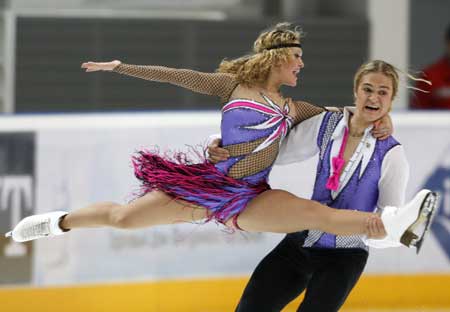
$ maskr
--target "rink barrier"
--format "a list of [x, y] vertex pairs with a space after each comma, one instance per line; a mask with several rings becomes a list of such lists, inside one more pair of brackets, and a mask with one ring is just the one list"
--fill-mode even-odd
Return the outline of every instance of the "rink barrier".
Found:
[[[0, 311], [99, 311], [197, 311], [220, 312], [233, 311], [249, 277], [236, 278], [179, 280], [175, 276], [174, 279], [139, 283], [129, 281], [116, 284], [71, 284], [55, 287], [44, 286], [36, 287], [0, 287]], [[450, 275], [447, 266], [444, 274], [437, 274], [422, 272], [400, 275], [364, 275], [346, 302], [345, 309], [386, 309], [390, 310], [405, 309], [450, 309]], [[39, 130], [116, 129], [127, 130], [131, 129], [152, 128], [156, 129], [173, 125], [191, 127], [219, 125], [220, 116], [217, 112], [211, 113], [184, 113], [132, 114], [110, 114], [30, 116], [1, 117], [0, 132], [35, 131]], [[413, 113], [392, 114], [396, 128], [405, 127], [413, 129], [424, 124], [430, 127], [449, 127], [449, 114], [435, 112], [419, 114]], [[437, 253], [424, 260], [434, 269], [438, 257], [445, 259], [441, 250], [436, 247]], [[300, 299], [297, 299], [284, 310], [294, 311]], [[385, 266], [386, 272], [391, 267]], [[148, 266], [142, 269], [150, 270]]]
[[[228, 279], [211, 279], [160, 281], [144, 283], [89, 285], [64, 287], [26, 288], [8, 288], [0, 289], [0, 303], [3, 311], [27, 311], [31, 309], [35, 312], [44, 312], [57, 311], [74, 312], [107, 311], [111, 312], [136, 311], [147, 311], [170, 312], [174, 311], [193, 312], [228, 312], [233, 310], [244, 288], [248, 278], [232, 278]], [[448, 292], [450, 288], [450, 275], [401, 275], [363, 276], [349, 297], [343, 309], [345, 311], [353, 309], [363, 310], [370, 309], [386, 309], [390, 311], [405, 309], [450, 309], [450, 297]], [[282, 310], [286, 312], [295, 311], [302, 297], [302, 295]]]

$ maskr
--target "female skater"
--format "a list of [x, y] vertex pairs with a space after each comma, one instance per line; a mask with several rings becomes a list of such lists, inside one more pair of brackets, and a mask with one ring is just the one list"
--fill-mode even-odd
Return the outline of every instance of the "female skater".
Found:
[[[374, 119], [380, 117], [385, 111], [382, 107], [390, 108], [398, 89], [399, 75], [393, 66], [383, 61], [371, 61], [361, 66], [354, 78], [355, 110], [353, 115], [348, 107], [341, 113], [325, 112], [311, 118], [295, 127], [282, 144], [277, 164], [297, 163], [319, 153], [316, 177], [312, 199], [334, 208], [347, 209], [358, 206], [358, 210], [371, 212], [389, 206], [398, 206], [403, 205], [409, 172], [409, 167], [402, 146], [392, 137], [382, 141], [378, 140], [370, 134]], [[252, 311], [269, 312], [279, 311], [306, 289], [305, 297], [297, 311], [302, 312], [316, 311], [321, 312], [338, 311], [363, 272], [368, 256], [368, 246], [381, 247], [390, 247], [399, 246], [398, 242], [390, 241], [388, 237], [382, 240], [366, 240], [361, 236], [338, 236], [315, 230], [288, 234], [257, 266], [246, 287], [237, 309], [238, 312]], [[227, 150], [212, 145], [209, 149], [211, 162], [227, 160]], [[342, 160], [345, 168], [340, 175], [330, 168], [333, 158]], [[369, 232], [373, 236], [381, 236], [384, 230], [378, 224], [370, 225]]]
[[[66, 231], [77, 228], [106, 226], [129, 229], [205, 219], [215, 220], [228, 226], [247, 231], [260, 231], [288, 233], [306, 229], [313, 229], [340, 235], [363, 234], [367, 232], [368, 222], [380, 222], [379, 216], [371, 212], [332, 209], [318, 202], [299, 198], [285, 191], [270, 189], [267, 179], [279, 150], [279, 145], [290, 129], [303, 120], [318, 114], [324, 110], [303, 102], [284, 98], [279, 91], [281, 85], [296, 86], [298, 74], [304, 65], [302, 59], [301, 35], [299, 31], [290, 29], [286, 24], [280, 24], [268, 31], [261, 33], [254, 44], [254, 53], [235, 60], [221, 62], [218, 73], [202, 73], [190, 70], [174, 69], [164, 67], [127, 65], [117, 61], [102, 63], [88, 62], [81, 65], [87, 72], [100, 71], [112, 71], [151, 80], [171, 83], [202, 93], [219, 96], [223, 102], [221, 132], [224, 147], [233, 155], [229, 160], [213, 165], [208, 162], [193, 164], [180, 157], [172, 161], [149, 151], [142, 151], [133, 158], [136, 177], [142, 181], [142, 195], [130, 203], [123, 205], [111, 202], [96, 203], [72, 212], [55, 212], [27, 217], [21, 221], [9, 235], [17, 241], [26, 241], [45, 236], [62, 234]], [[401, 237], [410, 233], [414, 224], [425, 211], [423, 204], [431, 193], [427, 191], [418, 194], [415, 199], [401, 210], [402, 214], [389, 216], [383, 220], [386, 231], [399, 241]]]

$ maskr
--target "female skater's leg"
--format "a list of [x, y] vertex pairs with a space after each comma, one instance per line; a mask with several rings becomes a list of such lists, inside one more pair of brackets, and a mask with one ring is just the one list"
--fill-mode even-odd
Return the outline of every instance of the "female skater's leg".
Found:
[[[205, 208], [193, 206], [182, 201], [176, 200], [161, 191], [152, 191], [126, 205], [109, 202], [96, 203], [69, 213], [61, 212], [55, 212], [27, 217], [18, 224], [13, 231], [6, 235], [12, 235], [16, 241], [26, 241], [45, 236], [62, 234], [64, 230], [79, 228], [99, 227], [106, 226], [125, 229], [133, 229], [180, 222], [189, 222], [206, 218], [208, 213]], [[326, 207], [316, 202], [299, 198], [287, 192], [279, 190], [269, 190], [259, 195], [249, 203], [239, 216], [238, 226], [247, 231], [289, 233], [307, 229], [316, 229], [339, 235], [362, 234], [366, 232], [367, 220], [374, 214], [351, 211], [343, 211]], [[232, 226], [233, 221], [231, 218], [226, 224]]]
[[[375, 220], [380, 226], [384, 225], [386, 230], [392, 241], [399, 242], [407, 246], [416, 245], [415, 238], [422, 242], [423, 235], [419, 238], [413, 231], [415, 227], [425, 222], [429, 225], [436, 207], [436, 194], [427, 190], [420, 191], [415, 198], [403, 207], [399, 213], [395, 212], [396, 207], [388, 207], [394, 209], [390, 215], [386, 214], [382, 222], [377, 214], [347, 210], [333, 209], [314, 201], [299, 198], [288, 192], [279, 190], [270, 190], [262, 193], [252, 200], [240, 214], [238, 223], [234, 217], [227, 221], [228, 226], [238, 225], [242, 230], [257, 232], [267, 232], [290, 233], [308, 229], [319, 230], [337, 235], [345, 235], [364, 234], [368, 233], [369, 223]], [[70, 213], [58, 211], [25, 218], [10, 232], [5, 236], [12, 236], [15, 241], [22, 242], [46, 236], [59, 235], [65, 230], [83, 227], [92, 227], [107, 226], [131, 229], [180, 222], [188, 222], [206, 218], [208, 214], [206, 208], [196, 207], [178, 200], [174, 200], [168, 195], [159, 191], [153, 191], [127, 205], [123, 205], [107, 202], [94, 204]]]
[[[349, 210], [343, 210], [330, 208], [317, 202], [300, 198], [288, 192], [280, 190], [269, 190], [259, 195], [249, 203], [247, 207], [239, 216], [237, 220], [238, 226], [245, 231], [288, 233], [309, 229], [319, 230], [337, 235], [366, 234], [367, 223], [370, 218], [380, 218], [373, 213], [369, 213]], [[229, 220], [227, 224], [231, 225], [233, 220]]]
[[189, 222], [206, 218], [206, 210], [181, 201], [177, 201], [164, 193], [159, 191], [153, 191], [125, 205], [109, 202], [96, 203], [69, 213], [64, 217], [60, 223], [61, 228], [66, 229], [71, 229], [85, 227], [96, 227], [107, 226], [126, 229], [140, 228], [164, 224], [170, 224], [180, 222]]
[[161, 191], [152, 191], [128, 204], [122, 205], [111, 202], [104, 202], [92, 204], [86, 207], [68, 213], [63, 211], [57, 211], [30, 216], [25, 218], [17, 224], [13, 231], [6, 233], [7, 237], [11, 236], [16, 242], [23, 242], [45, 237], [59, 235], [63, 234], [65, 231], [77, 228], [96, 227], [106, 226], [124, 229], [130, 229], [146, 227], [164, 224], [171, 224], [179, 222], [191, 222], [197, 220], [203, 219], [207, 217], [207, 210], [173, 198]]

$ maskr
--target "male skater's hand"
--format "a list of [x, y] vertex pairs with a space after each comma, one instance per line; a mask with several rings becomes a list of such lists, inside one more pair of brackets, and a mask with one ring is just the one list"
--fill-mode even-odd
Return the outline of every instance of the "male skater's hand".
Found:
[[387, 232], [386, 232], [383, 224], [381, 219], [378, 215], [369, 217], [366, 221], [366, 226], [367, 238], [372, 239], [382, 239], [386, 237], [387, 236]]
[[383, 140], [388, 138], [393, 132], [393, 126], [391, 118], [389, 115], [385, 115], [385, 116], [378, 120], [374, 123], [374, 127], [372, 130], [372, 135], [377, 139]]
[[227, 160], [230, 156], [229, 151], [221, 147], [220, 148], [221, 141], [220, 137], [217, 139], [213, 140], [208, 146], [208, 159], [211, 163], [215, 164], [221, 161], [223, 161]]
[[88, 62], [82, 63], [81, 68], [87, 69], [86, 70], [86, 72], [103, 71], [111, 71], [116, 67], [122, 63], [118, 60], [113, 60], [115, 61], [107, 62]]

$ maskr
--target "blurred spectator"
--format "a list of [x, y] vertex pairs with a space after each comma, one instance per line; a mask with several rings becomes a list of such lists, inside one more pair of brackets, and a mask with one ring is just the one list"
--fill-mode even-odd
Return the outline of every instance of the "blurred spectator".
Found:
[[423, 82], [419, 81], [416, 85], [416, 87], [427, 92], [416, 91], [413, 96], [411, 103], [411, 108], [418, 109], [450, 109], [450, 23], [446, 31], [445, 40], [445, 55], [438, 61], [424, 69], [423, 78], [429, 80], [432, 84], [431, 86]]

